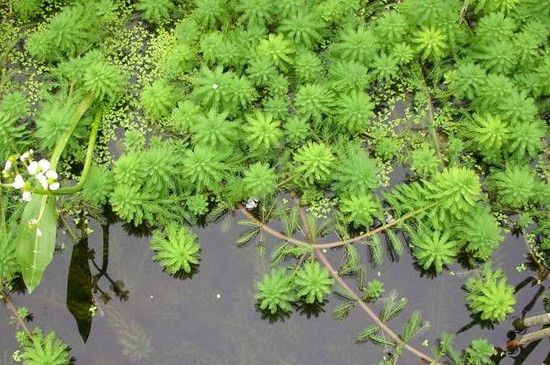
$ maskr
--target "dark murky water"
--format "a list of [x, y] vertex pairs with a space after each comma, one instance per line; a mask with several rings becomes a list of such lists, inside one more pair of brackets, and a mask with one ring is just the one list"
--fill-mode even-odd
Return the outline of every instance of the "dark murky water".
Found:
[[[368, 343], [355, 344], [354, 337], [371, 321], [356, 308], [351, 316], [341, 322], [332, 320], [332, 308], [340, 302], [335, 296], [331, 296], [318, 315], [309, 317], [297, 309], [282, 322], [269, 323], [256, 309], [253, 297], [254, 280], [260, 278], [268, 265], [257, 258], [254, 244], [238, 249], [235, 242], [242, 229], [231, 218], [229, 227], [222, 223], [195, 230], [202, 245], [202, 260], [198, 271], [191, 279], [179, 280], [164, 274], [160, 266], [152, 261], [147, 238], [128, 236], [118, 224], [110, 228], [109, 276], [114, 280], [122, 280], [129, 293], [128, 301], [121, 301], [113, 295], [105, 278], [101, 280], [100, 287], [114, 297], [107, 305], [100, 304], [86, 345], [81, 339], [74, 319], [66, 308], [67, 275], [71, 257], [71, 242], [66, 237], [67, 249], [56, 256], [53, 265], [48, 269], [42, 285], [31, 295], [13, 295], [15, 305], [26, 305], [36, 317], [30, 326], [38, 325], [47, 330], [55, 330], [70, 346], [78, 364], [279, 364], [283, 365], [376, 364], [383, 353], [383, 349]], [[436, 278], [420, 277], [413, 267], [411, 256], [405, 253], [398, 262], [388, 262], [380, 268], [369, 267], [366, 279], [380, 278], [385, 284], [387, 293], [394, 289], [410, 300], [402, 315], [389, 323], [396, 331], [414, 309], [420, 309], [424, 320], [430, 321], [430, 326], [412, 342], [428, 354], [430, 349], [419, 344], [427, 338], [430, 346], [442, 331], [455, 333], [469, 325], [471, 321], [462, 299], [464, 293], [461, 288], [467, 274], [456, 264], [454, 277], [448, 270]], [[530, 276], [530, 272], [516, 273], [515, 267], [525, 261], [523, 243], [513, 238], [508, 238], [495, 255], [495, 265], [503, 266], [515, 286]], [[489, 337], [496, 346], [503, 346], [510, 324], [504, 323], [490, 330], [474, 325], [457, 335], [456, 348], [466, 347], [471, 339], [483, 336]], [[9, 323], [9, 313], [5, 310], [0, 319], [0, 355], [5, 364], [11, 364], [11, 352], [17, 348], [13, 335], [15, 325]], [[541, 364], [548, 355], [548, 340], [543, 340], [523, 362], [507, 357], [499, 364]], [[516, 308], [519, 314], [537, 293], [539, 286], [526, 285], [520, 292]], [[88, 244], [96, 250], [97, 262], [101, 267], [101, 228], [97, 227]], [[418, 360], [405, 354], [399, 364], [421, 364]], [[540, 297], [533, 307], [531, 314], [543, 313]]]

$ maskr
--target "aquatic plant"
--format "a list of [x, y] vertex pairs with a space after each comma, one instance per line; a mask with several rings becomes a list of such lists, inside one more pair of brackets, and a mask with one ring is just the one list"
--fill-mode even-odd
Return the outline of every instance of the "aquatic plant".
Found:
[[305, 263], [303, 267], [298, 271], [295, 280], [295, 284], [297, 288], [296, 296], [299, 298], [304, 298], [307, 304], [316, 302], [323, 303], [325, 296], [330, 293], [330, 288], [334, 282], [326, 268], [321, 266], [317, 261], [312, 262], [310, 261]]
[[154, 118], [161, 118], [168, 115], [171, 109], [175, 106], [177, 99], [174, 88], [165, 82], [166, 81], [159, 80], [146, 87], [142, 92], [140, 101], [146, 114]]
[[6, 234], [2, 234], [0, 237], [0, 283], [10, 281], [18, 270], [17, 261], [16, 261], [14, 240]]
[[174, 3], [170, 0], [162, 0], [158, 1], [146, 0], [138, 0], [136, 5], [136, 9], [142, 11], [142, 17], [146, 20], [151, 22], [158, 23], [169, 18], [171, 12], [174, 8]]
[[492, 253], [504, 239], [501, 233], [501, 228], [496, 220], [485, 206], [480, 206], [471, 212], [471, 216], [461, 222], [457, 230], [459, 241], [465, 246], [464, 250], [470, 254], [475, 258], [484, 261], [489, 259]]
[[381, 212], [381, 207], [379, 202], [370, 194], [366, 195], [360, 195], [352, 194], [341, 198], [339, 210], [343, 213], [347, 220], [352, 223], [356, 227], [362, 226], [367, 227], [371, 226], [375, 217], [379, 216]]
[[317, 143], [309, 142], [305, 145], [304, 145], [294, 153], [294, 161], [298, 163], [297, 170], [303, 177], [304, 180], [310, 184], [324, 181], [328, 178], [331, 166], [335, 158], [334, 157], [329, 147], [322, 143]]
[[474, 315], [479, 315], [480, 319], [483, 320], [497, 323], [503, 321], [507, 315], [511, 314], [516, 301], [514, 297], [514, 288], [506, 284], [506, 277], [503, 272], [499, 269], [492, 271], [490, 265], [486, 264], [484, 267], [480, 277], [469, 277], [466, 281], [464, 287], [466, 291], [465, 300], [468, 307]]
[[296, 300], [296, 294], [294, 284], [294, 278], [286, 273], [284, 268], [277, 269], [272, 269], [270, 273], [264, 275], [262, 281], [256, 283], [258, 292], [253, 296], [260, 302], [260, 309], [269, 311], [272, 315], [280, 311], [287, 312], [291, 311], [292, 307], [291, 303]]
[[273, 115], [257, 112], [255, 114], [246, 116], [246, 123], [243, 127], [243, 130], [247, 133], [246, 140], [248, 143], [251, 150], [259, 150], [266, 151], [273, 147], [277, 146], [283, 134], [280, 128], [280, 122], [273, 119]]
[[268, 165], [264, 163], [257, 162], [249, 166], [248, 169], [244, 171], [242, 180], [244, 185], [244, 190], [248, 193], [250, 197], [261, 199], [275, 192], [277, 185], [277, 176], [274, 170]]
[[200, 258], [200, 246], [197, 240], [197, 236], [190, 230], [186, 227], [172, 223], [163, 230], [155, 230], [151, 238], [150, 247], [155, 253], [153, 260], [159, 262], [166, 272], [174, 275], [181, 271], [190, 274], [193, 265], [198, 265]]
[[381, 298], [385, 291], [383, 282], [375, 279], [368, 282], [365, 289], [364, 296], [369, 300], [376, 300]]
[[490, 365], [495, 363], [490, 359], [496, 352], [494, 347], [488, 340], [483, 338], [479, 338], [472, 341], [466, 350], [466, 359], [468, 364], [485, 365]]
[[40, 329], [35, 329], [22, 345], [22, 351], [20, 358], [24, 360], [25, 364], [34, 365], [42, 365], [46, 364], [57, 365], [66, 365], [70, 363], [69, 356], [69, 347], [59, 339], [58, 339], [53, 331], [45, 335]]
[[505, 168], [505, 170], [496, 172], [490, 176], [493, 186], [497, 189], [499, 202], [511, 208], [519, 208], [528, 204], [529, 200], [534, 197], [535, 177], [534, 175], [528, 166], [514, 165], [510, 165]]
[[322, 37], [322, 32], [325, 25], [323, 21], [320, 21], [318, 14], [314, 11], [308, 10], [305, 10], [294, 13], [289, 18], [283, 18], [277, 30], [281, 33], [288, 39], [292, 39], [298, 47], [302, 46], [309, 49], [313, 49], [318, 44]]
[[430, 233], [420, 230], [417, 234], [413, 235], [412, 239], [413, 255], [417, 260], [420, 267], [424, 270], [428, 270], [433, 269], [437, 275], [442, 272], [444, 265], [449, 265], [453, 263], [459, 251], [458, 245], [456, 241], [451, 239], [450, 235], [447, 231], [443, 232], [437, 231], [437, 230]]

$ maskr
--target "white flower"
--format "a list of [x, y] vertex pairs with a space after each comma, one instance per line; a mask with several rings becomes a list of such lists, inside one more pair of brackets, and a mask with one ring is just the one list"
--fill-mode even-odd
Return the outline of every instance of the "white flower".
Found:
[[24, 181], [22, 176], [17, 174], [12, 185], [14, 189], [22, 189], [25, 185], [25, 181]]
[[51, 184], [47, 187], [52, 191], [54, 191], [59, 189], [60, 185], [58, 182], [55, 182]]
[[12, 165], [12, 161], [11, 160], [7, 160], [4, 167], [3, 172], [7, 172], [11, 170]]
[[45, 174], [45, 176], [49, 179], [57, 180], [58, 176], [58, 175], [55, 171], [51, 170], [48, 170]]
[[28, 172], [32, 175], [36, 175], [38, 171], [39, 166], [37, 161], [32, 161], [27, 168]]
[[42, 236], [42, 232], [41, 231], [37, 226], [36, 231], [36, 235], [37, 237], [41, 237]]
[[40, 173], [36, 175], [36, 179], [38, 180], [41, 185], [43, 189], [47, 190], [48, 188], [48, 181], [47, 177], [44, 174]]
[[257, 206], [258, 200], [254, 198], [250, 198], [246, 203], [245, 205], [246, 209], [250, 210], [256, 208]]
[[20, 160], [23, 162], [30, 158], [31, 154], [32, 156], [33, 151], [31, 148], [30, 150], [24, 153], [20, 156]]
[[218, 87], [219, 86], [215, 83], [213, 83], [212, 86], [213, 89], [217, 89]]
[[38, 163], [39, 167], [40, 167], [40, 171], [38, 172], [43, 172], [43, 173], [47, 172], [50, 168], [50, 163], [49, 161], [45, 159], [41, 159]]
[[27, 202], [29, 202], [31, 199], [32, 194], [31, 191], [24, 191], [22, 194], [22, 199]]

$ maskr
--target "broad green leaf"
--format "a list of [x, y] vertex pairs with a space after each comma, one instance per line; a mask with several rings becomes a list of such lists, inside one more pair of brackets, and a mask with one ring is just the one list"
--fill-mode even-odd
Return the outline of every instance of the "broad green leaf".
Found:
[[[51, 196], [34, 194], [31, 200], [24, 209], [19, 227], [16, 242], [16, 256], [21, 269], [23, 279], [30, 294], [39, 284], [45, 270], [52, 260], [55, 248], [56, 238], [57, 222], [55, 212], [55, 197]], [[33, 229], [29, 227], [29, 221], [34, 219], [39, 219], [37, 228]]]

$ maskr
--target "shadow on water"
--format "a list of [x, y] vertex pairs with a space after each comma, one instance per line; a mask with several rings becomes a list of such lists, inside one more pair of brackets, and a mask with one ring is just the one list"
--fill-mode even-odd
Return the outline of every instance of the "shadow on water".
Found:
[[[149, 239], [146, 235], [128, 235], [122, 224], [94, 228], [95, 232], [87, 239], [74, 245], [66, 238], [66, 249], [58, 254], [47, 272], [42, 285], [31, 295], [13, 295], [14, 304], [27, 306], [36, 316], [30, 327], [37, 325], [47, 330], [53, 330], [69, 344], [78, 364], [274, 364], [377, 364], [385, 350], [368, 343], [355, 343], [355, 337], [371, 321], [356, 308], [344, 321], [332, 320], [332, 309], [341, 302], [333, 295], [320, 306], [297, 304], [291, 314], [271, 316], [260, 311], [254, 298], [254, 284], [268, 268], [267, 257], [258, 257], [254, 243], [238, 249], [235, 243], [242, 230], [233, 216], [228, 230], [224, 224], [214, 224], [204, 228], [193, 228], [201, 243], [202, 253], [200, 265], [190, 278], [177, 280], [163, 272], [160, 266], [152, 261], [153, 254], [148, 247]], [[379, 267], [371, 265], [367, 268], [367, 280], [378, 279], [384, 282], [387, 294], [394, 289], [410, 301], [402, 314], [388, 324], [397, 331], [414, 309], [421, 309], [423, 319], [431, 324], [412, 343], [427, 353], [431, 351], [421, 343], [435, 344], [437, 337], [444, 331], [457, 334], [455, 348], [465, 348], [474, 338], [487, 337], [497, 346], [503, 347], [512, 326], [507, 321], [491, 329], [482, 327], [470, 317], [463, 301], [464, 292], [461, 288], [467, 276], [473, 273], [457, 264], [435, 277], [421, 276], [406, 249], [397, 262], [390, 252], [386, 253], [386, 263]], [[517, 316], [543, 313], [541, 294], [543, 289], [532, 277], [532, 271], [517, 272], [516, 267], [525, 262], [524, 244], [515, 237], [508, 236], [494, 256], [494, 265], [504, 269], [518, 292]], [[498, 362], [502, 365], [521, 364], [541, 364], [549, 359], [548, 340], [541, 340]], [[4, 364], [11, 364], [10, 353], [17, 348], [13, 335], [14, 328], [6, 313], [0, 317], [0, 343], [4, 344], [1, 355]], [[419, 360], [404, 354], [400, 363], [409, 365], [420, 364]], [[340, 253], [332, 251], [326, 253], [333, 262], [340, 260]], [[363, 246], [361, 254], [367, 256], [367, 248]], [[275, 244], [267, 242], [268, 252]], [[91, 317], [90, 306], [94, 308], [95, 315]], [[378, 311], [381, 305], [376, 304], [372, 307]]]

